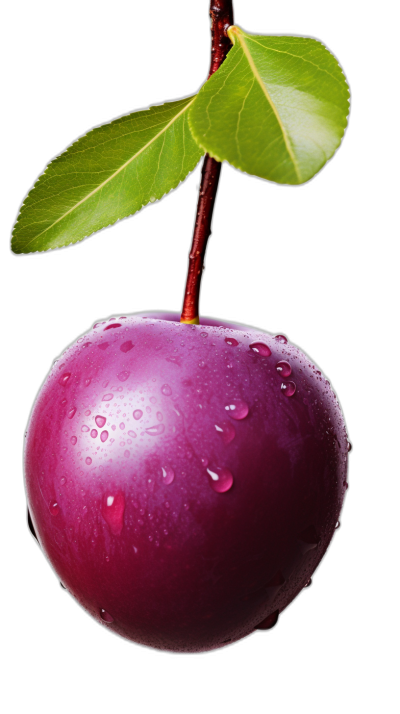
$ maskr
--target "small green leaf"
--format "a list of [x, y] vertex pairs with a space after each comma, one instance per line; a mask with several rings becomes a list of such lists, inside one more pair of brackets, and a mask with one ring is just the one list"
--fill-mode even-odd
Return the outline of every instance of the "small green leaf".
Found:
[[178, 185], [197, 164], [203, 153], [194, 141], [188, 126], [188, 111], [195, 98], [190, 97], [178, 101], [157, 106], [125, 116], [93, 130], [78, 140], [48, 166], [26, 198], [13, 231], [12, 248], [15, 253], [42, 251], [74, 243], [122, 218], [135, 213], [148, 203], [160, 198]]
[[228, 30], [233, 46], [223, 64], [201, 89], [190, 110], [189, 122], [193, 135], [200, 146], [219, 161], [226, 160], [238, 169], [278, 183], [299, 184], [306, 182], [322, 168], [339, 146], [346, 127], [349, 110], [349, 90], [342, 69], [332, 54], [319, 41], [310, 38], [248, 35], [235, 25]]

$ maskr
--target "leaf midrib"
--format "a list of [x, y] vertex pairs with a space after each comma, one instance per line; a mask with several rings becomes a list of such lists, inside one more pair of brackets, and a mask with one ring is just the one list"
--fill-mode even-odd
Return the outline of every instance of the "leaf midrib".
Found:
[[267, 100], [271, 107], [279, 125], [282, 134], [286, 149], [293, 164], [296, 175], [300, 183], [302, 182], [300, 168], [291, 146], [290, 141], [277, 109], [257, 69], [246, 43], [244, 34], [239, 30], [241, 29], [235, 27], [234, 35], [238, 39], [244, 53], [252, 71], [260, 86]]
[[182, 110], [169, 121], [163, 129], [159, 132], [137, 152], [103, 182], [86, 196], [78, 202], [50, 225], [41, 232], [35, 236], [25, 244], [25, 248], [27, 247], [56, 225], [99, 191], [122, 171], [165, 132], [191, 105], [195, 101], [195, 96]]

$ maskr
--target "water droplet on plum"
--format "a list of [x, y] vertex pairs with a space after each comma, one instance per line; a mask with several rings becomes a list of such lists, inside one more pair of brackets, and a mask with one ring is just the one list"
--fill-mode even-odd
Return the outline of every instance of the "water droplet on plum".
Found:
[[65, 386], [69, 380], [71, 376], [71, 373], [69, 372], [65, 372], [59, 379], [59, 383], [61, 386]]
[[154, 436], [161, 435], [165, 430], [165, 426], [162, 424], [158, 424], [153, 426], [146, 429], [145, 430], [146, 433], [152, 436]]
[[207, 473], [209, 477], [209, 482], [214, 491], [218, 493], [224, 493], [228, 491], [232, 487], [233, 483], [233, 476], [231, 472], [226, 468], [217, 467], [211, 470], [207, 467]]
[[230, 414], [228, 415], [237, 420], [241, 420], [248, 416], [249, 410], [247, 403], [241, 400], [232, 400], [229, 404], [225, 406], [225, 410]]
[[128, 371], [124, 371], [120, 373], [117, 376], [119, 380], [119, 381], [124, 382], [129, 378], [130, 374], [130, 372]]
[[106, 421], [106, 418], [100, 415], [97, 415], [95, 418], [95, 422], [98, 427], [101, 428], [105, 425]]
[[239, 343], [235, 338], [229, 337], [225, 337], [225, 342], [229, 345], [235, 347], [239, 345]]
[[125, 499], [123, 493], [118, 493], [114, 495], [110, 494], [103, 499], [101, 512], [113, 535], [120, 535], [123, 527], [123, 518], [125, 507]]
[[107, 441], [109, 434], [107, 430], [103, 430], [100, 436], [100, 438], [102, 443], [105, 443], [103, 442]]
[[49, 510], [51, 515], [54, 516], [58, 515], [60, 509], [58, 503], [55, 501], [51, 501], [49, 505]]
[[133, 417], [135, 420], [139, 420], [141, 419], [143, 415], [143, 411], [139, 409], [138, 409], [133, 412]]
[[255, 353], [259, 354], [261, 356], [267, 357], [271, 355], [271, 351], [269, 347], [264, 343], [260, 342], [254, 342], [249, 345], [250, 349]]
[[284, 394], [286, 397], [290, 397], [294, 395], [296, 391], [296, 385], [294, 382], [290, 381], [289, 382], [281, 384], [281, 389]]
[[291, 365], [286, 361], [282, 360], [277, 363], [276, 368], [276, 369], [280, 375], [281, 376], [285, 378], [289, 377], [291, 375], [292, 371]]
[[102, 620], [107, 623], [111, 623], [115, 620], [113, 618], [106, 610], [102, 609], [100, 611], [100, 615]]
[[162, 470], [162, 475], [163, 483], [166, 485], [171, 485], [175, 478], [175, 473], [173, 469], [171, 467], [167, 466], [166, 468], [162, 467], [161, 472]]
[[259, 629], [264, 630], [270, 629], [275, 626], [278, 621], [279, 615], [279, 610], [276, 610], [268, 616], [260, 623], [256, 627], [255, 629]]
[[168, 384], [164, 384], [161, 389], [162, 394], [166, 396], [170, 396], [172, 393], [172, 391], [169, 385]]
[[231, 423], [227, 422], [223, 422], [220, 424], [215, 424], [215, 428], [225, 444], [229, 444], [235, 437], [236, 433], [235, 429]]

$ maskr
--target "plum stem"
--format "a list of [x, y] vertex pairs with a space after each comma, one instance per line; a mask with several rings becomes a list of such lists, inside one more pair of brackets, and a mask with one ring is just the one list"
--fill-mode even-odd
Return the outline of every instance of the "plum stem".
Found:
[[[204, 266], [204, 259], [208, 240], [211, 233], [211, 223], [222, 164], [206, 154], [203, 162], [196, 217], [190, 254], [187, 278], [182, 311], [181, 322], [192, 324], [199, 324], [199, 302], [201, 279]], [[221, 66], [231, 46], [227, 31], [233, 23], [233, 5], [232, 0], [211, 0], [210, 12], [211, 22], [211, 61], [209, 77]]]

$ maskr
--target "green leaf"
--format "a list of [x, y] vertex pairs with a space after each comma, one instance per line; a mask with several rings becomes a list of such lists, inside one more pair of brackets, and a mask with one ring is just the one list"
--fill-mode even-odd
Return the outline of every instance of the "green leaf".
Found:
[[233, 46], [223, 64], [201, 89], [190, 110], [189, 123], [194, 137], [201, 147], [219, 161], [226, 160], [238, 169], [278, 183], [299, 184], [306, 182], [320, 170], [339, 146], [346, 127], [349, 110], [349, 90], [342, 69], [333, 55], [318, 41], [311, 38], [249, 35], [233, 25], [228, 31]]
[[178, 185], [197, 164], [203, 153], [194, 141], [188, 126], [188, 111], [195, 98], [191, 97], [128, 115], [94, 129], [71, 145], [66, 151], [50, 163], [26, 198], [13, 231], [12, 248], [15, 253], [42, 251], [74, 243], [122, 218], [135, 213], [148, 203], [160, 198]]

